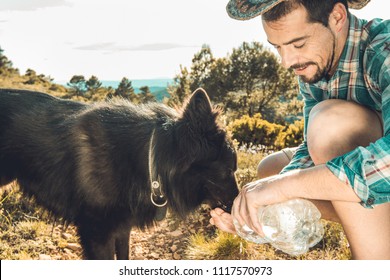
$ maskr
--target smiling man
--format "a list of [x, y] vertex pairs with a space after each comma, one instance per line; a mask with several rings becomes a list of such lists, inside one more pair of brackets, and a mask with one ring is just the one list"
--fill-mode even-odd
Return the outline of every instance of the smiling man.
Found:
[[[298, 78], [300, 93], [305, 100], [304, 111], [305, 122], [304, 141], [294, 153], [291, 160], [283, 152], [276, 153], [263, 161], [259, 166], [260, 179], [245, 186], [235, 200], [232, 213], [241, 225], [248, 225], [262, 236], [262, 230], [256, 215], [259, 207], [299, 197], [309, 199], [315, 203], [325, 219], [341, 222], [347, 236], [354, 259], [390, 259], [390, 80], [390, 21], [378, 19], [369, 21], [357, 18], [349, 12], [349, 8], [362, 8], [369, 0], [231, 0], [227, 7], [228, 14], [235, 19], [244, 20], [261, 15], [263, 27], [269, 42], [277, 49], [284, 67], [293, 69]], [[235, 233], [231, 215], [219, 209], [211, 211], [211, 223], [223, 230]]]
[[[304, 83], [316, 83], [323, 78], [328, 78], [335, 73], [337, 64], [335, 58], [340, 57], [346, 37], [348, 33], [348, 26], [344, 24], [337, 27], [338, 29], [334, 31], [321, 23], [317, 22], [312, 24], [308, 24], [306, 19], [307, 15], [305, 9], [301, 7], [294, 10], [290, 13], [288, 17], [284, 17], [277, 21], [273, 19], [269, 20], [264, 16], [263, 26], [268, 38], [269, 43], [275, 47], [279, 53], [282, 59], [282, 65], [287, 68], [292, 68]], [[340, 39], [336, 41], [336, 31], [339, 35]], [[344, 18], [341, 23], [345, 22], [346, 18]]]

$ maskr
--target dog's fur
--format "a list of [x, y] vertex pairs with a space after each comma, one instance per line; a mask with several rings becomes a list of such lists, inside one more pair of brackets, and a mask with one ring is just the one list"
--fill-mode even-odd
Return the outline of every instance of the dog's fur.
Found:
[[209, 202], [211, 206], [230, 206], [238, 192], [234, 173], [236, 169], [236, 154], [225, 132], [216, 122], [217, 112], [211, 105], [208, 96], [202, 89], [198, 89], [181, 110], [175, 110], [159, 103], [153, 103], [136, 106], [124, 100], [87, 104], [57, 98], [43, 93], [20, 90], [0, 89], [0, 185], [4, 185], [16, 179], [24, 193], [35, 198], [37, 202], [53, 213], [77, 225], [85, 259], [114, 259], [128, 259], [130, 231], [132, 227], [144, 228], [154, 223], [155, 216], [162, 210], [151, 203], [151, 180], [158, 180], [171, 210], [183, 217], [204, 202]]

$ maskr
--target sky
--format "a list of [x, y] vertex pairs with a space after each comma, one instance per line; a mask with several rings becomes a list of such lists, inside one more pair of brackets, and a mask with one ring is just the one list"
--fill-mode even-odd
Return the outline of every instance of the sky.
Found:
[[[94, 74], [101, 80], [120, 80], [125, 77], [131, 80], [140, 79], [172, 78], [180, 72], [180, 65], [189, 67], [194, 54], [200, 50], [203, 44], [209, 45], [215, 57], [223, 57], [244, 42], [258, 41], [270, 47], [262, 28], [260, 16], [248, 21], [239, 21], [231, 19], [226, 12], [227, 0], [63, 0], [0, 0], [0, 46], [16, 68], [23, 74], [29, 68], [52, 78], [56, 81], [69, 81], [73, 75], [82, 75], [88, 78]], [[367, 19], [378, 18], [389, 19], [389, 0], [372, 0], [363, 10], [351, 10], [355, 15]]]

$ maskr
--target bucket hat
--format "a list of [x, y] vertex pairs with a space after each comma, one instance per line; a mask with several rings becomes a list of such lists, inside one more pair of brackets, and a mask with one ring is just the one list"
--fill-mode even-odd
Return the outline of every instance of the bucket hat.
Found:
[[[290, 1], [288, 0], [230, 0], [227, 5], [226, 9], [230, 17], [240, 20], [247, 20], [253, 18], [262, 14], [266, 12], [278, 4], [284, 1]], [[348, 0], [348, 7], [352, 9], [360, 9], [364, 7], [371, 0]]]

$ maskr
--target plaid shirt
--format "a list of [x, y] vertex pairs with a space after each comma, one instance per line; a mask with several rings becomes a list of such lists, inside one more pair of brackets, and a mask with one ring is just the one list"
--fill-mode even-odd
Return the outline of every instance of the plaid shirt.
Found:
[[351, 14], [349, 18], [350, 22], [349, 33], [337, 70], [328, 82], [324, 79], [314, 84], [304, 83], [299, 79], [300, 92], [304, 98], [304, 116], [305, 120], [304, 135], [304, 141], [298, 149], [289, 165], [283, 169], [282, 173], [294, 169], [310, 167], [314, 165], [309, 155], [306, 142], [306, 136], [308, 117], [313, 106], [326, 99], [338, 99], [351, 100], [382, 113], [384, 128], [384, 137], [366, 147], [359, 147], [348, 153], [333, 159], [326, 163], [330, 171], [342, 181], [350, 185], [359, 197], [363, 206], [369, 208], [376, 204], [390, 202], [390, 20], [375, 19], [369, 22], [358, 18]]

